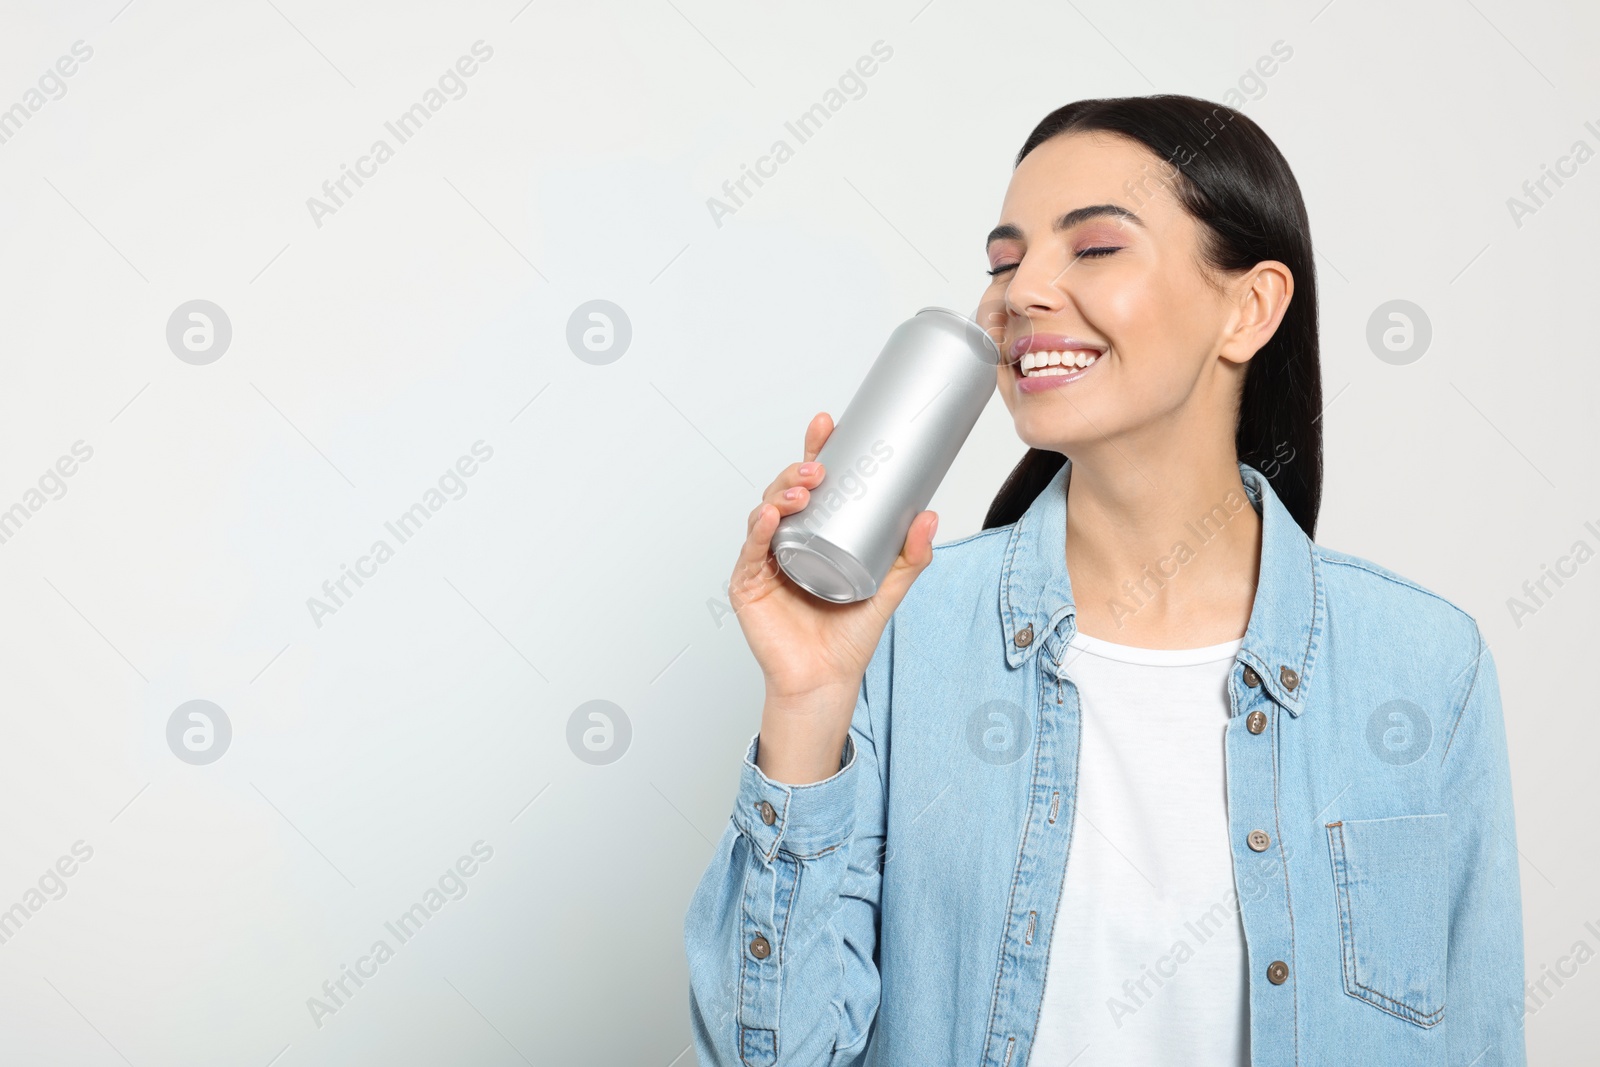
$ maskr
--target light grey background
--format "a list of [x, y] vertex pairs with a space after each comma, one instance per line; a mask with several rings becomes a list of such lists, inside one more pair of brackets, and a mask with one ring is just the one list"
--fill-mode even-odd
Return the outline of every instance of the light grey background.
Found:
[[[1494, 1], [1003, 4], [957, 0], [753, 6], [718, 0], [611, 3], [313, 4], [306, 0], [7, 2], [0, 27], [0, 110], [21, 102], [78, 40], [94, 52], [0, 144], [0, 507], [28, 510], [0, 550], [0, 910], [21, 903], [77, 841], [94, 851], [0, 946], [0, 1062], [102, 1065], [691, 1064], [681, 916], [731, 808], [742, 750], [759, 723], [761, 677], [721, 597], [748, 514], [818, 409], [838, 415], [892, 327], [924, 304], [973, 308], [1014, 152], [1044, 113], [1075, 98], [1176, 91], [1243, 104], [1295, 166], [1312, 218], [1322, 306], [1327, 477], [1320, 542], [1371, 558], [1449, 597], [1481, 621], [1500, 667], [1516, 793], [1530, 980], [1557, 966], [1572, 975], [1527, 1017], [1531, 1063], [1576, 1062], [1600, 1004], [1600, 874], [1595, 855], [1600, 560], [1589, 560], [1519, 626], [1506, 603], [1579, 541], [1600, 549], [1594, 301], [1600, 162], [1589, 158], [1520, 226], [1507, 203], [1581, 142], [1600, 149], [1599, 21], [1592, 4]], [[943, 542], [970, 534], [1022, 447], [997, 396], [934, 500]], [[493, 856], [320, 1027], [307, 1005], [405, 911], [479, 840]], [[1399, 298], [1422, 307], [1434, 334], [1428, 352], [1404, 366], [1378, 359], [1365, 340], [1372, 311]], [[221, 759], [191, 765], [168, 748], [168, 718], [191, 699], [222, 707], [233, 734]], [[167, 346], [168, 317], [190, 300], [213, 301], [232, 324], [228, 350], [198, 366]], [[614, 302], [632, 326], [627, 351], [600, 366], [568, 348], [568, 319], [589, 300]], [[621, 759], [592, 765], [569, 746], [569, 719], [590, 700], [614, 702], [632, 729]], [[404, 145], [385, 130], [481, 39], [493, 53]], [[404, 545], [385, 530], [481, 439], [493, 453]], [[785, 130], [880, 41], [894, 51], [806, 144]], [[319, 627], [306, 602], [383, 537], [396, 552]], [[395, 154], [319, 225], [306, 203], [382, 137]], [[706, 202], [782, 138], [796, 151], [719, 226]], [[81, 439], [93, 454], [34, 512], [27, 493]], [[1293, 51], [1265, 77], [1250, 72], [1280, 41]]]

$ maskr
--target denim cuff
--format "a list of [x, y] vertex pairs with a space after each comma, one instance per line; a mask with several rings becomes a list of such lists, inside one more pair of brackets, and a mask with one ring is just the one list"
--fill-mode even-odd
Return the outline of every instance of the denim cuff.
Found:
[[737, 828], [750, 840], [765, 863], [770, 864], [780, 850], [797, 859], [813, 858], [841, 846], [854, 830], [856, 793], [856, 748], [852, 737], [847, 735], [838, 771], [826, 780], [802, 785], [790, 785], [771, 781], [755, 763], [759, 740], [759, 731], [751, 738], [744, 761], [733, 819]]

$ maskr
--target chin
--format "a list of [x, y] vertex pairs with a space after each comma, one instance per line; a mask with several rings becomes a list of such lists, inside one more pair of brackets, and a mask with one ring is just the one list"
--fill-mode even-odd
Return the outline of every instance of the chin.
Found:
[[1065, 403], [1052, 412], [1031, 411], [1014, 418], [1015, 429], [1020, 440], [1029, 447], [1071, 455], [1089, 452], [1106, 442], [1106, 435], [1096, 428], [1106, 425], [1100, 417], [1092, 414], [1086, 417]]

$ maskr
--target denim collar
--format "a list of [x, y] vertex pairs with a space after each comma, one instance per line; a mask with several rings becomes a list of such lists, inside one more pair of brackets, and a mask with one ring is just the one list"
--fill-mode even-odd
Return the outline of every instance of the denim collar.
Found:
[[[1313, 640], [1321, 629], [1322, 600], [1313, 544], [1280, 501], [1267, 480], [1256, 468], [1240, 461], [1239, 470], [1249, 501], [1261, 517], [1262, 539], [1259, 577], [1249, 622], [1236, 662], [1252, 667], [1264, 689], [1277, 703], [1297, 717], [1303, 709], [1316, 649]], [[1076, 629], [1074, 604], [1065, 558], [1066, 484], [1071, 465], [1069, 459], [1013, 526], [1006, 548], [1000, 588], [1000, 615], [1009, 666], [1020, 667], [1046, 642], [1046, 637], [1065, 622], [1063, 639], [1070, 639]], [[1199, 531], [1185, 538], [1191, 550], [1198, 548]]]

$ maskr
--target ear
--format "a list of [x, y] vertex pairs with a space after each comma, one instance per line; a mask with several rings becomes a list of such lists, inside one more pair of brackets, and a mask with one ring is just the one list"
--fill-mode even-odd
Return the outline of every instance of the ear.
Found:
[[1260, 263], [1237, 279], [1229, 289], [1236, 304], [1223, 338], [1219, 354], [1230, 362], [1245, 363], [1271, 339], [1279, 325], [1292, 297], [1294, 285], [1292, 272], [1280, 261], [1267, 260]]

